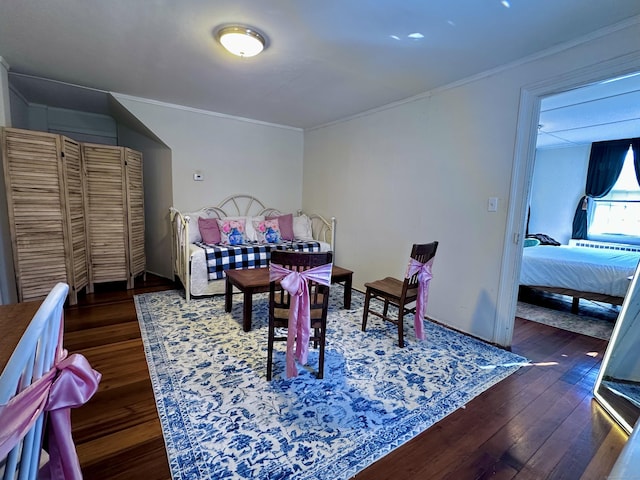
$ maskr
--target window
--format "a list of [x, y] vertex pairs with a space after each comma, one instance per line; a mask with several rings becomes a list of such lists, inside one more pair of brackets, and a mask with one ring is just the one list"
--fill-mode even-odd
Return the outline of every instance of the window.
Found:
[[595, 199], [589, 202], [588, 217], [588, 239], [626, 243], [640, 243], [640, 187], [636, 177], [634, 165], [634, 155], [631, 146], [627, 153], [622, 170], [610, 193], [601, 198]]

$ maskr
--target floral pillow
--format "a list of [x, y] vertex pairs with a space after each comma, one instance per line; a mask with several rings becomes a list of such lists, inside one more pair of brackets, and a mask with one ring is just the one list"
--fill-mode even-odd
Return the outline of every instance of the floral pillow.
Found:
[[267, 243], [276, 244], [282, 242], [282, 237], [278, 220], [276, 219], [269, 220], [253, 220], [253, 227], [256, 232], [258, 241], [260, 243]]
[[245, 229], [245, 220], [227, 220], [229, 219], [222, 220], [218, 219], [217, 222], [220, 232], [221, 240], [221, 245], [229, 245], [231, 246], [244, 244], [246, 242]]
[[252, 220], [264, 220], [266, 216], [262, 215], [260, 216], [230, 216], [224, 217], [224, 220], [243, 220], [245, 227], [245, 242], [253, 242], [257, 241], [256, 234], [254, 230]]
[[276, 216], [270, 217], [266, 217], [267, 220], [277, 219], [279, 224], [281, 235], [283, 240], [293, 241], [295, 237], [293, 229], [293, 214], [287, 214], [285, 215]]

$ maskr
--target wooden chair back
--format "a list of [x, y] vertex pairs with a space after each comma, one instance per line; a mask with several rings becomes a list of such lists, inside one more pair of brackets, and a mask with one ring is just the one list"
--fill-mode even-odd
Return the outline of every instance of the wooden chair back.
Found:
[[[435, 256], [439, 242], [435, 241], [427, 244], [413, 244], [410, 257], [421, 263], [425, 263], [432, 259]], [[404, 304], [403, 299], [408, 298], [416, 299], [419, 283], [418, 274], [415, 273], [410, 276], [405, 276], [402, 295], [400, 301], [403, 306]]]
[[[310, 340], [314, 343], [315, 348], [320, 347], [320, 355], [318, 371], [318, 378], [322, 378], [323, 374], [325, 336], [330, 287], [309, 280], [308, 287], [310, 300], [311, 334]], [[272, 368], [273, 342], [278, 341], [286, 341], [286, 336], [275, 336], [275, 328], [287, 328], [291, 301], [289, 293], [277, 282], [271, 281], [269, 292], [269, 325], [267, 379], [271, 380]], [[290, 270], [299, 272], [323, 265], [332, 263], [332, 252], [304, 252], [272, 251], [270, 259], [271, 263], [279, 264]]]
[[[405, 313], [415, 312], [416, 307], [409, 308], [408, 305], [417, 300], [419, 288], [419, 273], [409, 274], [409, 266], [407, 266], [407, 272], [402, 280], [393, 277], [389, 277], [371, 282], [365, 283], [365, 300], [362, 321], [362, 331], [366, 331], [368, 315], [371, 314], [397, 325], [398, 329], [398, 343], [399, 347], [404, 347], [404, 317]], [[434, 257], [438, 246], [438, 241], [425, 244], [414, 244], [411, 250], [410, 257], [422, 264], [426, 263]], [[383, 302], [383, 307], [381, 311], [371, 308], [371, 301], [375, 297]], [[389, 305], [397, 306], [397, 317], [389, 315]]]
[[[5, 404], [12, 398], [24, 390], [35, 381], [39, 379], [53, 367], [63, 319], [63, 307], [69, 291], [69, 284], [59, 283], [52, 289], [39, 308], [22, 336], [0, 376], [0, 404]], [[37, 478], [43, 436], [44, 412], [40, 412], [39, 416], [29, 431], [15, 447], [8, 453], [4, 467], [4, 478], [13, 478], [18, 471], [21, 479], [33, 479]]]

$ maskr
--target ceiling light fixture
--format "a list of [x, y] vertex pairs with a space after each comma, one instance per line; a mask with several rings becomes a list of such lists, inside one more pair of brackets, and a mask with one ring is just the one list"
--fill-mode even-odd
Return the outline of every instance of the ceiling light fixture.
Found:
[[258, 54], [265, 48], [266, 44], [265, 36], [258, 32], [254, 28], [240, 25], [228, 25], [219, 29], [216, 36], [221, 45], [232, 54], [243, 58], [252, 57]]

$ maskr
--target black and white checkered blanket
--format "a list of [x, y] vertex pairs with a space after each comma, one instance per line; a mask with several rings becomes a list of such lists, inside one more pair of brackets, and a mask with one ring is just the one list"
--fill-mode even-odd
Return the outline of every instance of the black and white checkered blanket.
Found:
[[265, 267], [269, 265], [271, 251], [276, 250], [289, 250], [303, 252], [320, 252], [320, 243], [316, 242], [284, 242], [280, 244], [247, 244], [236, 246], [214, 246], [198, 242], [195, 244], [205, 250], [209, 280], [213, 280], [220, 279], [225, 277], [224, 271], [231, 269], [247, 269]]

